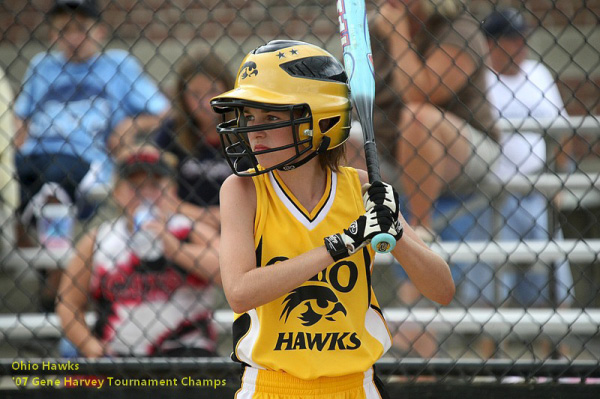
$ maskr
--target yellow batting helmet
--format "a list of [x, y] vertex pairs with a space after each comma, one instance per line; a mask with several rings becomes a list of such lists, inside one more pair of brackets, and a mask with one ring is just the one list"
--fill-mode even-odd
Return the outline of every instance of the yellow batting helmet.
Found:
[[[254, 176], [274, 169], [287, 170], [300, 166], [320, 153], [338, 146], [345, 142], [349, 136], [351, 121], [351, 108], [347, 76], [341, 63], [328, 52], [314, 45], [300, 41], [284, 40], [276, 40], [259, 47], [248, 54], [244, 59], [239, 69], [234, 89], [224, 93], [212, 99], [211, 104], [215, 112], [223, 114], [235, 111], [236, 118], [222, 123], [217, 127], [227, 158], [235, 174], [245, 176]], [[271, 149], [269, 152], [295, 147], [296, 151], [294, 155], [285, 161], [268, 169], [259, 170], [255, 154], [250, 147], [246, 136], [249, 132], [279, 128], [284, 126], [292, 126], [291, 133], [294, 137], [292, 145]], [[249, 107], [275, 111], [289, 112], [291, 120], [271, 125], [246, 126], [243, 115], [243, 107]]]

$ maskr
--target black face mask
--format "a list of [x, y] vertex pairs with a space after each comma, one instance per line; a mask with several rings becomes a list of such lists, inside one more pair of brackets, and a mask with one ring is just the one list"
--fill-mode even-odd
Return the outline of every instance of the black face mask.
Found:
[[[293, 169], [307, 162], [319, 153], [312, 146], [312, 114], [310, 108], [307, 104], [291, 105], [272, 105], [241, 100], [214, 100], [211, 104], [223, 114], [228, 112], [235, 111], [237, 118], [219, 124], [217, 128], [227, 160], [233, 172], [239, 176], [256, 176], [274, 170], [288, 170]], [[287, 145], [263, 151], [253, 151], [247, 137], [248, 133], [259, 131], [267, 131], [281, 128], [291, 126], [290, 133], [293, 137], [293, 142]], [[257, 108], [269, 111], [288, 112], [290, 116], [289, 120], [261, 125], [247, 126], [243, 113], [245, 107]], [[270, 153], [285, 150], [293, 147], [296, 151], [290, 158], [272, 167], [259, 169], [256, 155]], [[308, 124], [311, 134], [302, 140], [298, 139], [300, 135], [305, 136], [305, 134], [298, 131], [301, 124]], [[294, 115], [303, 115], [298, 117]]]

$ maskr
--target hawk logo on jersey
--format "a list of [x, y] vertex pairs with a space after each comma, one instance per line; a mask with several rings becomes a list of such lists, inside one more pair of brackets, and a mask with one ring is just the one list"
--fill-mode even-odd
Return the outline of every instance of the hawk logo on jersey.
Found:
[[[332, 290], [323, 286], [312, 285], [298, 287], [287, 295], [283, 302], [285, 306], [280, 316], [280, 320], [285, 316], [285, 322], [287, 322], [289, 316], [294, 309], [305, 303], [307, 310], [298, 317], [304, 326], [311, 326], [323, 319], [335, 322], [334, 315], [340, 312], [347, 316], [346, 308], [340, 303], [338, 298]], [[313, 310], [313, 304], [317, 307]]]
[[240, 76], [242, 80], [247, 78], [248, 77], [254, 76], [258, 75], [258, 71], [257, 66], [255, 62], [249, 61], [244, 64], [241, 69]]

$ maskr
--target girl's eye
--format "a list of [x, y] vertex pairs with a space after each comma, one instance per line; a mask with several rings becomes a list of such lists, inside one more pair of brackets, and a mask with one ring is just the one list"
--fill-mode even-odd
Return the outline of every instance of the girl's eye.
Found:
[[254, 121], [254, 119], [253, 115], [249, 114], [244, 114], [244, 119], [247, 121]]
[[280, 120], [278, 119], [280, 118], [274, 115], [268, 115], [267, 119], [269, 120], [267, 121], [274, 122]]

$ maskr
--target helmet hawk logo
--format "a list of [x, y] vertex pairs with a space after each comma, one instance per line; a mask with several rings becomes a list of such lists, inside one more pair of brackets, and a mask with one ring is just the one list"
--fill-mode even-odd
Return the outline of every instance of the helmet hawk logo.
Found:
[[[289, 293], [284, 300], [285, 306], [280, 316], [280, 320], [285, 314], [285, 323], [293, 309], [304, 303], [308, 309], [298, 317], [304, 326], [311, 326], [317, 323], [323, 318], [330, 321], [334, 321], [333, 317], [336, 313], [340, 312], [347, 316], [347, 312], [345, 308], [331, 289], [321, 286], [312, 285], [310, 286], [302, 286], [297, 288]], [[316, 304], [316, 311], [313, 307], [312, 303]]]
[[246, 77], [254, 76], [258, 75], [258, 71], [256, 63], [252, 61], [248, 61], [250, 62], [247, 62], [242, 66], [240, 76], [242, 80], [248, 78]]

